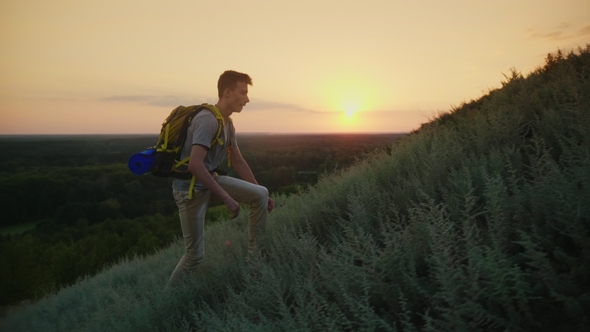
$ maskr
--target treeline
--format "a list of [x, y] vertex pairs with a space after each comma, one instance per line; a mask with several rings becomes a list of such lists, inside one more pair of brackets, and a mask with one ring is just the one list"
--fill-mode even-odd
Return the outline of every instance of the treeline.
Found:
[[[66, 137], [52, 139], [43, 137], [22, 139], [10, 138], [0, 139], [8, 152], [0, 156], [0, 202], [3, 212], [0, 227], [31, 222], [39, 222], [39, 227], [54, 228], [59, 225], [71, 226], [79, 219], [86, 219], [91, 225], [107, 218], [131, 218], [158, 213], [169, 216], [176, 208], [171, 196], [171, 180], [148, 176], [136, 176], [127, 169], [126, 162], [131, 154], [142, 150], [154, 142], [155, 137], [131, 136], [127, 138], [106, 136]], [[385, 147], [403, 135], [384, 134], [380, 135], [246, 135], [239, 137], [239, 143], [244, 156], [249, 163], [256, 178], [273, 193], [291, 193], [302, 187], [315, 183], [320, 174], [348, 166], [371, 151]], [[221, 168], [236, 176], [224, 163]]]
[[71, 167], [40, 167], [21, 172], [0, 176], [0, 199], [4, 206], [2, 210], [3, 215], [1, 227], [27, 222], [38, 222], [38, 226], [45, 232], [52, 230], [59, 230], [60, 226], [73, 226], [80, 218], [91, 224], [101, 222], [107, 218], [134, 218], [144, 215], [153, 215], [157, 213], [167, 215], [174, 211], [175, 205], [171, 198], [170, 180], [151, 176], [135, 176], [121, 163], [112, 165]]
[[[0, 227], [34, 222], [35, 227], [21, 234], [10, 234], [4, 231], [0, 236], [0, 279], [2, 283], [0, 291], [1, 304], [9, 304], [36, 297], [74, 282], [81, 276], [91, 275], [122, 258], [140, 254], [147, 254], [168, 245], [181, 233], [171, 192], [171, 180], [148, 175], [138, 176], [128, 171], [126, 163], [130, 155], [152, 144], [156, 137], [142, 136], [117, 137], [108, 136], [48, 137], [1, 138], [1, 143], [9, 149], [0, 158], [0, 201], [3, 216], [0, 220]], [[348, 166], [372, 151], [385, 148], [403, 135], [245, 135], [238, 138], [242, 152], [250, 164], [257, 179], [273, 193], [292, 193], [315, 183], [322, 173]], [[207, 213], [207, 223], [228, 218], [228, 213], [220, 202], [213, 202]]]
[[0, 242], [0, 293], [1, 305], [11, 304], [28, 299], [34, 299], [68, 285], [75, 283], [80, 277], [93, 275], [109, 265], [116, 263], [125, 257], [131, 258], [137, 255], [148, 255], [170, 243], [178, 236], [178, 221], [176, 216], [165, 217], [158, 214], [139, 218], [114, 220], [109, 218], [99, 224], [89, 225], [85, 219], [79, 219], [74, 226], [65, 228], [60, 232], [49, 234], [37, 232], [31, 234], [14, 236], [8, 241]]
[[157, 135], [66, 135], [62, 136], [56, 135], [33, 135], [29, 136], [8, 136], [0, 137], [4, 153], [0, 157], [0, 174], [5, 173], [11, 174], [28, 171], [36, 168], [59, 167], [72, 167], [106, 165], [121, 163], [126, 163], [130, 155], [147, 147], [155, 145]]
[[298, 187], [316, 183], [319, 175], [333, 172], [351, 165], [357, 160], [361, 160], [368, 154], [380, 149], [388, 149], [390, 144], [404, 136], [404, 134], [328, 134], [290, 135], [272, 135], [247, 135], [240, 137], [238, 144], [258, 181], [272, 192], [291, 193], [297, 191]]

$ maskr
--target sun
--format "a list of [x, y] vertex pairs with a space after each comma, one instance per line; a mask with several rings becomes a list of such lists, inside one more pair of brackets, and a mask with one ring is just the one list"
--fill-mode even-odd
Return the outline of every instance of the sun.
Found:
[[348, 75], [335, 75], [323, 81], [320, 90], [326, 106], [326, 110], [334, 113], [338, 119], [336, 125], [340, 131], [356, 131], [364, 124], [363, 113], [374, 110], [375, 105], [379, 98], [377, 93], [378, 89], [374, 84], [353, 74]]
[[346, 118], [352, 118], [356, 113], [367, 110], [372, 108], [375, 98], [372, 86], [360, 80], [348, 79], [329, 82], [324, 85], [324, 97], [328, 106], [332, 111], [343, 112]]
[[341, 124], [346, 126], [347, 127], [354, 126], [356, 123], [358, 119], [357, 118], [357, 114], [360, 110], [360, 109], [357, 103], [348, 103], [341, 107], [341, 114], [340, 118]]
[[344, 106], [344, 108], [345, 116], [348, 118], [352, 118], [359, 108], [356, 104], [349, 103]]

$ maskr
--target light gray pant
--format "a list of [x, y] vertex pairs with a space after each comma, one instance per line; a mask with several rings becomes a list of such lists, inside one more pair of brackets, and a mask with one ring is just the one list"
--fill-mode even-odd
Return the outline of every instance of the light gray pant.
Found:
[[[179, 210], [179, 214], [185, 247], [185, 253], [173, 272], [168, 283], [173, 286], [178, 284], [186, 275], [195, 270], [204, 258], [204, 221], [211, 193], [209, 190], [197, 190], [193, 195], [192, 199], [188, 199], [188, 192], [173, 190], [174, 197]], [[250, 255], [265, 237], [268, 200], [268, 191], [265, 187], [227, 176], [215, 176], [215, 180], [236, 202], [248, 204], [250, 209], [248, 234], [249, 238], [248, 251]]]

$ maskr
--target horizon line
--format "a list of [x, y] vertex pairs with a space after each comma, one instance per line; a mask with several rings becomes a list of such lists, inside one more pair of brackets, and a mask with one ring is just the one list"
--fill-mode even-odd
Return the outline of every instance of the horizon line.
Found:
[[[334, 134], [338, 135], [347, 134], [358, 134], [369, 135], [373, 134], [377, 135], [388, 134], [407, 134], [411, 132], [409, 131], [405, 132], [240, 132], [235, 135], [329, 135]], [[45, 136], [140, 136], [151, 135], [156, 136], [160, 133], [89, 133], [68, 133], [64, 134], [46, 133], [36, 133], [34, 134], [0, 134], [0, 137], [4, 137]]]

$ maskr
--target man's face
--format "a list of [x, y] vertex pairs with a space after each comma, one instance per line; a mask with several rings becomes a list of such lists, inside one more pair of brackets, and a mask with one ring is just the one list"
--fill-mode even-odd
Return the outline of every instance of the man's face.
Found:
[[248, 93], [248, 84], [244, 82], [238, 82], [234, 90], [229, 89], [228, 97], [228, 101], [232, 108], [233, 112], [237, 113], [241, 112], [242, 108], [249, 102]]

